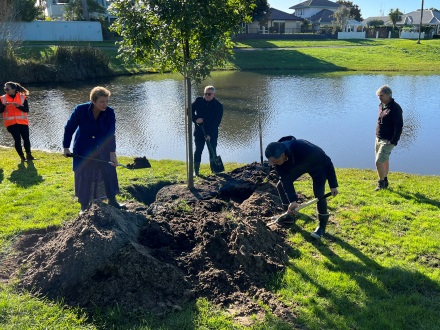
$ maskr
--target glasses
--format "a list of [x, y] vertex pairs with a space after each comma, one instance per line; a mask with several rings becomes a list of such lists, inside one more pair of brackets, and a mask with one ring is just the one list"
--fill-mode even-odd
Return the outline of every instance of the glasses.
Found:
[[205, 96], [211, 96], [213, 94], [211, 93], [204, 93]]

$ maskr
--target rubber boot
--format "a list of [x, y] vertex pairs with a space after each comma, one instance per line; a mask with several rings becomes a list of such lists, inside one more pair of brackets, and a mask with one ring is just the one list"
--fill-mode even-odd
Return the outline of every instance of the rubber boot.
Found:
[[319, 224], [315, 231], [311, 233], [311, 236], [316, 239], [320, 239], [325, 233], [326, 226], [330, 215], [328, 214], [318, 214]]
[[200, 176], [199, 169], [200, 171], [200, 162], [194, 162], [194, 175], [198, 177]]
[[110, 205], [118, 209], [126, 209], [126, 208], [125, 204], [122, 204], [118, 203], [115, 197], [116, 196], [109, 197], [109, 196], [107, 197], [108, 201], [108, 205]]

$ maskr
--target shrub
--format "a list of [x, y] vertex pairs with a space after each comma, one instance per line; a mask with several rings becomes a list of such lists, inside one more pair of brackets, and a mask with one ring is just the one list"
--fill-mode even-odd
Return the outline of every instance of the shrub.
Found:
[[49, 63], [54, 65], [56, 69], [56, 80], [59, 81], [80, 80], [111, 75], [111, 71], [109, 67], [109, 60], [105, 53], [101, 50], [90, 46], [84, 47], [63, 46], [59, 46], [55, 52], [52, 58], [48, 59]]

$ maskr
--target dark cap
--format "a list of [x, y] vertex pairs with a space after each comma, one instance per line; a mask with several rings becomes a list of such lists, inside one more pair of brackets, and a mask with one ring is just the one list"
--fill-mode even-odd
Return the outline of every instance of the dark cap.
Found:
[[278, 159], [282, 154], [287, 152], [287, 148], [285, 144], [280, 142], [272, 142], [266, 147], [265, 154], [266, 158], [268, 158], [268, 159], [272, 157]]

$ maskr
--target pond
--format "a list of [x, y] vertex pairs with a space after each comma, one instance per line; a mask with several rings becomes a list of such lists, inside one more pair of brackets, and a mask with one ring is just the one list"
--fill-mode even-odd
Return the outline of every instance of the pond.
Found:
[[[392, 171], [420, 174], [440, 175], [440, 150], [438, 143], [437, 125], [440, 121], [440, 95], [437, 91], [440, 81], [440, 75], [376, 74], [301, 74], [290, 72], [216, 72], [201, 85], [193, 88], [193, 98], [202, 95], [204, 85], [211, 84], [217, 88], [217, 97], [224, 105], [224, 115], [220, 130], [218, 153], [225, 162], [249, 163], [260, 160], [260, 149], [259, 110], [261, 114], [261, 130], [263, 147], [285, 135], [291, 135], [308, 140], [323, 148], [338, 168], [363, 168], [374, 169], [374, 143], [378, 101], [375, 91], [382, 85], [389, 84], [393, 91], [393, 96], [404, 110], [404, 131], [400, 142], [393, 152], [390, 163]], [[32, 92], [29, 97], [31, 142], [34, 149], [61, 152], [63, 129], [68, 117], [75, 105], [88, 100], [90, 89], [97, 85], [105, 86], [113, 92], [109, 104], [115, 108], [117, 117], [117, 154], [129, 156], [145, 156], [151, 159], [186, 159], [183, 79], [179, 74], [119, 77], [107, 80], [56, 86], [24, 86]], [[3, 125], [0, 129], [0, 145], [13, 146], [12, 139]], [[209, 162], [206, 150], [203, 155], [202, 162]]]

